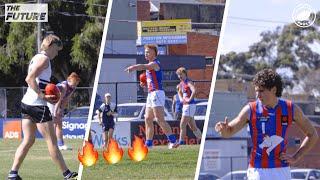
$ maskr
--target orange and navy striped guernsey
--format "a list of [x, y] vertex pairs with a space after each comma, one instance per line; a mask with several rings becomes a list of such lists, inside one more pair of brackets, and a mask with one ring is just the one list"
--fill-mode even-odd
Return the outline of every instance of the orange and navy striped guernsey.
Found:
[[149, 92], [160, 90], [163, 90], [162, 85], [162, 70], [160, 64], [160, 63], [157, 59], [153, 62], [159, 65], [159, 70], [155, 71], [154, 69], [150, 70], [146, 70], [147, 83], [148, 91]]
[[277, 105], [273, 108], [269, 108], [263, 105], [260, 100], [258, 100], [249, 103], [250, 109], [250, 113], [249, 124], [251, 137], [253, 146], [251, 150], [250, 160], [249, 163], [249, 167], [254, 168], [269, 168], [286, 167], [290, 165], [280, 160], [280, 155], [282, 152], [286, 152], [286, 134], [288, 127], [292, 124], [294, 111], [293, 104], [290, 100], [279, 99]]

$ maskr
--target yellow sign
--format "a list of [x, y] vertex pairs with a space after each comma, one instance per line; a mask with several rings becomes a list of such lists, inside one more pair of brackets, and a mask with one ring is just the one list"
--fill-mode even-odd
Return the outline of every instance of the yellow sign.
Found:
[[141, 21], [137, 23], [137, 28], [138, 36], [150, 36], [169, 35], [186, 35], [187, 32], [191, 31], [191, 19], [175, 19], [173, 20], [169, 20], [149, 21]]

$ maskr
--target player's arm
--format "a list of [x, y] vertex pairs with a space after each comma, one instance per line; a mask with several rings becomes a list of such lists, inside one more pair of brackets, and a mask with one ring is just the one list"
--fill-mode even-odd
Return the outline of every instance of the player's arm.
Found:
[[186, 101], [189, 101], [193, 99], [196, 93], [196, 89], [193, 83], [194, 82], [188, 82], [188, 85], [192, 92], [188, 100]]
[[37, 57], [37, 59], [35, 59], [33, 63], [35, 63], [31, 71], [30, 71], [25, 79], [26, 82], [32, 90], [33, 89], [40, 97], [41, 98], [45, 98], [44, 94], [41, 91], [36, 81], [36, 77], [39, 76], [42, 71], [46, 69], [49, 65], [49, 59], [46, 57]]
[[63, 85], [62, 86], [61, 90], [62, 89], [60, 92], [60, 97], [58, 101], [55, 105], [55, 113], [56, 115], [60, 113], [61, 113], [62, 116], [63, 112], [58, 112], [64, 109], [66, 105], [66, 101], [65, 103], [62, 103], [62, 98], [64, 97], [66, 90], [65, 91], [66, 87], [67, 86]]
[[147, 64], [138, 64], [130, 66], [124, 70], [126, 71], [130, 73], [130, 72], [135, 71], [150, 70], [155, 69], [155, 70], [159, 69], [159, 65], [158, 64], [154, 62], [151, 62]]
[[316, 143], [319, 138], [319, 137], [316, 130], [312, 125], [310, 122], [310, 120], [305, 116], [300, 107], [294, 105], [294, 119], [295, 123], [302, 131], [305, 135], [306, 136], [303, 141], [298, 150], [292, 156], [285, 154], [286, 153], [281, 154], [281, 159], [287, 161], [289, 164], [294, 163], [300, 160], [307, 152], [311, 150], [311, 149]]
[[236, 118], [234, 119], [229, 123], [227, 117], [226, 117], [224, 122], [219, 122], [215, 125], [215, 129], [222, 137], [227, 138], [231, 137], [232, 136], [239, 131], [246, 125], [248, 121], [248, 117], [250, 110], [250, 109], [249, 105], [246, 105], [240, 112]]
[[183, 100], [183, 94], [181, 88], [179, 86], [178, 93], [180, 100]]
[[176, 95], [174, 95], [172, 99], [172, 103], [171, 110], [172, 113], [175, 113], [176, 97]]
[[101, 126], [102, 122], [102, 109], [104, 105], [105, 104], [102, 104], [99, 109], [96, 110], [96, 113], [98, 116], [99, 123]]

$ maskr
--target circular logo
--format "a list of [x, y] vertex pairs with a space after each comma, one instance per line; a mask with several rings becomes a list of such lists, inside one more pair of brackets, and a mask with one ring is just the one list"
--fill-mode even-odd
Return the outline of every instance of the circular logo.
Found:
[[305, 28], [311, 26], [315, 21], [316, 17], [316, 13], [314, 9], [308, 4], [301, 4], [297, 6], [296, 6], [292, 14], [292, 18], [295, 24], [300, 27]]

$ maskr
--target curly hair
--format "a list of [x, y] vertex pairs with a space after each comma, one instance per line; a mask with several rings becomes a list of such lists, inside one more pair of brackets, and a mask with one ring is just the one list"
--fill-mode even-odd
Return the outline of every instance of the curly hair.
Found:
[[274, 87], [276, 87], [276, 95], [277, 97], [281, 97], [283, 89], [283, 84], [281, 76], [271, 69], [263, 69], [256, 74], [253, 80], [253, 85], [256, 86], [260, 86], [269, 90], [270, 90]]

